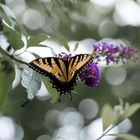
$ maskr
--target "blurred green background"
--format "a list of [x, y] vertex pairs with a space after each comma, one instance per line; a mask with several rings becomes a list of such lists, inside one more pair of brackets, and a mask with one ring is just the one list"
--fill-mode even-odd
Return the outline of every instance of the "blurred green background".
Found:
[[[108, 67], [100, 66], [102, 74], [100, 84], [95, 88], [86, 87], [81, 81], [77, 81], [78, 85], [75, 89], [77, 93], [71, 102], [69, 95], [62, 96], [61, 101], [53, 104], [45, 98], [36, 98], [34, 99], [24, 107], [21, 107], [22, 98], [23, 99], [27, 97], [26, 89], [19, 85], [8, 94], [8, 98], [1, 112], [0, 127], [0, 134], [3, 135], [4, 140], [52, 140], [94, 140], [96, 135], [101, 128], [101, 122], [97, 121], [101, 114], [101, 110], [104, 105], [108, 103], [114, 106], [119, 104], [119, 99], [122, 98], [125, 102], [129, 102], [131, 104], [140, 102], [140, 60], [135, 63], [129, 62], [126, 64], [114, 67]], [[134, 47], [140, 50], [139, 43], [140, 45], [140, 1], [138, 0], [96, 0], [21, 0], [6, 0], [5, 3], [13, 12], [17, 18], [17, 19], [27, 30], [30, 35], [35, 35], [43, 32], [53, 37], [55, 30], [60, 31], [67, 41], [79, 41], [90, 38], [98, 41], [99, 40], [105, 38], [123, 39], [130, 47]], [[137, 111], [134, 115], [123, 124], [114, 131], [116, 132], [128, 132], [140, 137], [140, 111]], [[6, 122], [9, 122], [9, 126], [3, 123], [6, 118]], [[111, 138], [107, 137], [106, 140], [114, 140]], [[7, 137], [3, 134], [7, 132]], [[2, 78], [8, 77], [6, 76]], [[0, 81], [2, 81], [1, 77]]]

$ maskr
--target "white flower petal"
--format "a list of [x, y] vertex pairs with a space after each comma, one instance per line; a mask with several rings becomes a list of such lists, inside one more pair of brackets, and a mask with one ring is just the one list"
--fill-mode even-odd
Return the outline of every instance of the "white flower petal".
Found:
[[29, 52], [25, 52], [27, 51], [24, 52], [21, 54], [17, 56], [13, 56], [16, 58], [23, 61], [28, 63], [35, 59], [35, 56]]
[[40, 100], [44, 101], [50, 99], [51, 96], [48, 92], [48, 91], [43, 82], [42, 81], [41, 87], [37, 94], [36, 93], [36, 97]]
[[54, 55], [51, 49], [46, 47], [31, 47], [27, 48], [27, 51], [35, 54], [41, 57], [50, 57], [54, 56]]
[[16, 86], [17, 88], [17, 86], [20, 82], [21, 81], [21, 77], [22, 71], [16, 66], [18, 65], [14, 65], [15, 67], [15, 76], [14, 80], [12, 84], [12, 88], [13, 90]]
[[37, 94], [41, 87], [42, 80], [41, 79], [36, 73], [37, 72], [35, 72], [31, 69], [28, 67], [26, 67], [23, 71], [21, 84], [27, 89], [27, 94], [28, 92], [27, 96], [29, 100], [32, 100], [36, 94]]

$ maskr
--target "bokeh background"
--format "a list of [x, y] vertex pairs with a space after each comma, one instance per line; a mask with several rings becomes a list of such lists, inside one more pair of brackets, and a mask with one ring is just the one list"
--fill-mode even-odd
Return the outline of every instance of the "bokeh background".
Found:
[[[27, 96], [26, 89], [20, 84], [12, 91], [10, 91], [8, 98], [1, 113], [0, 120], [0, 139], [3, 140], [58, 140], [94, 140], [102, 134], [101, 110], [105, 104], [109, 104], [113, 107], [119, 104], [119, 99], [122, 98], [125, 102], [129, 102], [131, 104], [140, 102], [140, 60], [135, 63], [130, 62], [124, 65], [107, 67], [103, 65], [100, 66], [102, 75], [100, 84], [95, 88], [86, 87], [82, 82], [77, 81], [78, 85], [75, 89], [77, 93], [71, 101], [68, 95], [61, 97], [62, 102], [57, 102], [53, 104], [44, 96], [38, 96], [24, 107], [20, 107], [21, 100]], [[140, 0], [59, 0], [5, 0], [5, 4], [11, 9], [17, 18], [17, 19], [28, 31], [29, 35], [35, 35], [43, 32], [51, 36], [54, 36], [54, 30], [58, 30], [63, 35], [67, 41], [79, 41], [89, 39], [99, 40], [105, 38], [123, 39], [128, 46], [137, 48], [140, 51]], [[114, 129], [114, 133], [120, 132], [131, 133], [139, 137], [140, 137], [140, 111], [137, 111], [131, 118], [126, 120]], [[103, 140], [113, 140], [113, 138], [107, 137]]]

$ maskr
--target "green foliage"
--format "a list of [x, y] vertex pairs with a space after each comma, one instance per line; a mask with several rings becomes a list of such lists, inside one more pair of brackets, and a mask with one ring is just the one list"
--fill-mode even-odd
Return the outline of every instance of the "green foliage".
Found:
[[64, 37], [60, 32], [56, 31], [54, 31], [54, 35], [56, 40], [62, 45], [66, 48], [66, 50], [70, 51], [69, 50], [69, 47], [67, 43], [67, 42]]
[[32, 36], [29, 38], [27, 46], [29, 47], [32, 46], [40, 46], [40, 44], [39, 43], [48, 39], [48, 35], [44, 34], [37, 34], [39, 35]]
[[125, 108], [123, 116], [125, 118], [131, 117], [139, 108], [140, 110], [140, 103], [137, 103], [133, 104], [131, 106], [129, 105], [126, 107]]
[[117, 121], [117, 116], [116, 112], [114, 112], [113, 108], [108, 104], [104, 105], [104, 106], [101, 112], [101, 113], [103, 124], [103, 130], [107, 129], [109, 126]]
[[12, 89], [12, 83], [14, 76], [14, 69], [10, 61], [6, 58], [1, 58], [0, 61], [0, 80], [1, 78], [0, 83], [0, 110], [1, 110], [3, 106], [6, 101], [6, 99], [9, 93]]
[[8, 6], [1, 4], [0, 5], [0, 17], [4, 19], [11, 27], [13, 23], [14, 25], [14, 22], [16, 19], [15, 15], [13, 13], [8, 7]]
[[3, 29], [4, 35], [8, 36], [7, 37], [9, 42], [12, 46], [14, 49], [18, 49], [23, 47], [24, 45], [24, 44], [21, 38], [21, 34], [20, 34], [15, 30], [6, 25], [4, 25], [4, 31]]
[[42, 77], [42, 79], [48, 91], [51, 96], [51, 102], [54, 103], [58, 100], [59, 94], [55, 88], [52, 88], [52, 84], [50, 82], [48, 78], [44, 77]]

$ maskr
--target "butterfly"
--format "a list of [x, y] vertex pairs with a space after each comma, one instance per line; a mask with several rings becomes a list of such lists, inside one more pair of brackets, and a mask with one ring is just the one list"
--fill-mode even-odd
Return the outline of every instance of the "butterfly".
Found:
[[[77, 75], [85, 69], [93, 60], [93, 56], [92, 56], [88, 54], [81, 54], [71, 57], [67, 57], [66, 59], [57, 57], [52, 57], [38, 58], [30, 62], [28, 66], [37, 72], [38, 72], [43, 75], [47, 77], [49, 77], [51, 84], [52, 82], [52, 87], [58, 89], [56, 90], [60, 93], [60, 97], [63, 94], [69, 93], [71, 96], [71, 91], [73, 90], [75, 85], [76, 85]], [[72, 100], [72, 95], [71, 98]]]

